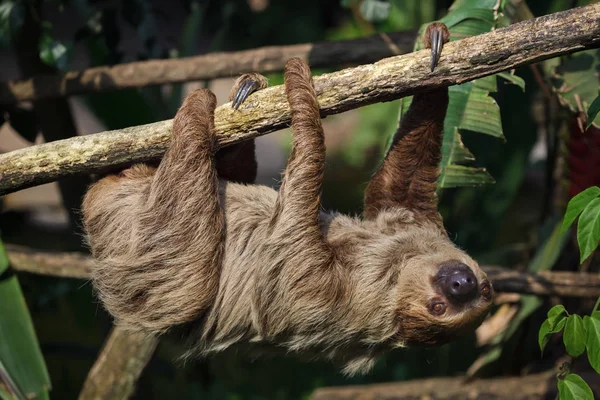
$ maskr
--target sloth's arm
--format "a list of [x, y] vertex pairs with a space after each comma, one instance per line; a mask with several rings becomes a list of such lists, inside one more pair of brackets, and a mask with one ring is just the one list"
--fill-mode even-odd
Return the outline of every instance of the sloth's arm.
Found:
[[319, 254], [327, 253], [319, 225], [319, 218], [325, 158], [325, 144], [318, 103], [309, 67], [303, 60], [295, 58], [288, 61], [285, 71], [285, 89], [292, 116], [293, 146], [279, 191], [271, 223], [272, 229], [283, 234], [282, 238], [288, 240], [314, 255], [311, 261], [321, 262]]
[[[439, 174], [438, 165], [441, 158], [441, 149], [443, 125], [448, 103], [448, 88], [444, 87], [432, 91], [416, 94], [407, 113], [401, 120], [389, 151], [383, 163], [371, 181], [365, 193], [365, 217], [375, 218], [380, 211], [399, 206], [413, 210], [424, 216], [441, 223], [437, 209], [437, 201], [435, 193], [436, 185]], [[431, 65], [432, 72], [437, 64], [443, 45], [449, 38], [449, 33], [444, 24], [433, 23], [428, 26], [424, 35], [424, 48], [432, 48]]]
[[[257, 163], [255, 155], [255, 141], [253, 139], [220, 149], [216, 152], [216, 163], [219, 178], [239, 183], [251, 184], [255, 182], [257, 171]], [[267, 81], [265, 77], [257, 73], [249, 73], [241, 76], [236, 80], [229, 94], [229, 101], [232, 102], [232, 106], [236, 111], [250, 94], [267, 86]]]

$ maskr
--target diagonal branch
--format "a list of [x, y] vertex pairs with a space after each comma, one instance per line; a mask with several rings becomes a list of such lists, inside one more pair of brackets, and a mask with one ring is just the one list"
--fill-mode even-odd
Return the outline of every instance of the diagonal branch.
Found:
[[[390, 101], [424, 90], [461, 83], [553, 57], [600, 46], [600, 2], [590, 5], [529, 20], [481, 35], [449, 43], [444, 48], [439, 67], [432, 74], [429, 70], [429, 51], [425, 50], [382, 60], [378, 62], [315, 77], [315, 85], [323, 117], [377, 102]], [[97, 172], [109, 167], [160, 158], [168, 146], [172, 120], [167, 120], [151, 124], [58, 141], [15, 151], [0, 156], [0, 195], [77, 174]], [[282, 85], [260, 91], [249, 97], [239, 112], [234, 112], [228, 104], [216, 109], [215, 124], [221, 147], [275, 131], [289, 125], [290, 115]]]
[[306, 60], [314, 67], [350, 66], [374, 62], [383, 58], [411, 52], [416, 35], [416, 31], [407, 31], [376, 34], [368, 37], [349, 40], [281, 46], [272, 46], [243, 51], [211, 53], [205, 55], [175, 59], [141, 61], [110, 66], [93, 67], [82, 71], [72, 71], [58, 75], [39, 75], [25, 80], [0, 82], [0, 104], [13, 104], [19, 102], [74, 95], [94, 93], [153, 85], [212, 79], [233, 76], [248, 72], [258, 72], [265, 73], [283, 70], [286, 61], [295, 56]]

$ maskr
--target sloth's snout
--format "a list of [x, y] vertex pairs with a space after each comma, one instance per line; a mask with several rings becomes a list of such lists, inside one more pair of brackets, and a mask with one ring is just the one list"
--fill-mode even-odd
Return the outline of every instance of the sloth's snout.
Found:
[[445, 278], [440, 282], [442, 291], [443, 291], [449, 301], [458, 304], [462, 304], [473, 299], [477, 296], [478, 288], [478, 284], [477, 279], [471, 269], [465, 264], [457, 262], [448, 269]]

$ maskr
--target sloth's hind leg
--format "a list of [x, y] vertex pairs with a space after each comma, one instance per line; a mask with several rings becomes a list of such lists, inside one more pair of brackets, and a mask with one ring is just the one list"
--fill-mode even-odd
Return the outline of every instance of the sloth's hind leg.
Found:
[[[217, 171], [220, 178], [239, 183], [244, 183], [249, 184], [255, 182], [257, 171], [257, 162], [255, 156], [255, 141], [253, 139], [219, 149], [216, 154]], [[265, 77], [257, 73], [249, 73], [241, 76], [236, 80], [230, 92], [229, 101], [232, 102], [232, 107], [237, 111], [250, 94], [267, 86], [267, 81]]]
[[[209, 90], [198, 90], [189, 95], [175, 117], [171, 143], [153, 176], [148, 176], [145, 181], [126, 179], [103, 196], [113, 198], [113, 202], [104, 201], [102, 214], [106, 217], [98, 228], [90, 229], [91, 242], [103, 250], [98, 258], [98, 265], [94, 272], [94, 285], [107, 308], [122, 326], [152, 333], [161, 333], [172, 327], [198, 318], [213, 303], [218, 287], [224, 244], [224, 216], [219, 201], [217, 176], [214, 159], [214, 121], [215, 97]], [[135, 186], [137, 181], [139, 188], [137, 196], [122, 192], [125, 186]], [[93, 238], [104, 238], [101, 243]], [[96, 204], [88, 204], [92, 209]]]

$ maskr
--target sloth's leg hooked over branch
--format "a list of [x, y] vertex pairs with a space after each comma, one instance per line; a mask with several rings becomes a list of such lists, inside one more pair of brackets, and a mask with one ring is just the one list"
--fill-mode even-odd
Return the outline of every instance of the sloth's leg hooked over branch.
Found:
[[[251, 184], [255, 182], [257, 171], [257, 162], [255, 156], [255, 141], [253, 139], [220, 149], [216, 152], [216, 159], [218, 175], [222, 179], [239, 183]], [[257, 73], [249, 73], [241, 76], [236, 80], [229, 94], [229, 101], [232, 102], [232, 106], [236, 111], [250, 94], [267, 87], [267, 79], [263, 76]]]
[[321, 194], [325, 160], [325, 144], [318, 104], [310, 70], [306, 62], [298, 58], [293, 58], [287, 62], [285, 69], [285, 89], [292, 116], [293, 146], [269, 223], [269, 251], [274, 257], [269, 266], [262, 269], [257, 280], [254, 308], [257, 312], [256, 320], [261, 336], [273, 338], [282, 333], [291, 331], [299, 335], [319, 330], [318, 326], [331, 321], [331, 302], [336, 300], [331, 292], [340, 293], [341, 280], [332, 267], [333, 261], [332, 252], [327, 245], [320, 228]]
[[89, 234], [91, 248], [98, 262], [94, 272], [94, 280], [100, 296], [107, 308], [123, 326], [159, 334], [174, 326], [197, 319], [213, 302], [218, 288], [224, 245], [225, 221], [218, 194], [218, 181], [214, 158], [214, 111], [216, 104], [216, 97], [209, 90], [197, 90], [189, 95], [175, 117], [171, 144], [155, 172], [145, 165], [136, 165], [117, 176], [113, 175], [103, 179], [90, 188], [83, 205], [86, 229]]
[[[416, 212], [438, 224], [443, 230], [443, 225], [437, 210], [437, 199], [435, 193], [439, 170], [443, 129], [448, 103], [448, 88], [444, 87], [427, 92], [415, 94], [407, 114], [403, 117], [395, 134], [389, 151], [384, 161], [369, 184], [365, 193], [365, 206], [364, 213], [367, 218], [375, 218], [380, 211], [400, 206]], [[431, 49], [431, 65], [432, 73], [439, 60], [443, 45], [449, 40], [450, 33], [443, 23], [432, 23], [426, 29], [423, 40], [424, 47]]]
[[291, 111], [292, 121], [293, 146], [279, 191], [271, 223], [272, 228], [281, 232], [285, 230], [291, 240], [314, 241], [314, 248], [324, 248], [324, 241], [321, 234], [319, 224], [319, 216], [321, 209], [321, 197], [326, 153], [324, 136], [316, 93], [314, 88], [310, 69], [304, 60], [293, 58], [287, 62], [285, 70], [285, 91]]
[[225, 237], [225, 220], [218, 193], [219, 186], [214, 156], [216, 138], [214, 130], [214, 112], [216, 105], [215, 94], [203, 88], [188, 95], [174, 119], [172, 142], [158, 168], [151, 184], [146, 211], [140, 225], [145, 231], [140, 235], [147, 238], [145, 253], [159, 260], [162, 265], [156, 265], [154, 271], [148, 274], [154, 282], [146, 282], [148, 292], [145, 297], [147, 311], [140, 314], [155, 317], [159, 330], [195, 319], [212, 304], [218, 289]]

